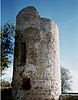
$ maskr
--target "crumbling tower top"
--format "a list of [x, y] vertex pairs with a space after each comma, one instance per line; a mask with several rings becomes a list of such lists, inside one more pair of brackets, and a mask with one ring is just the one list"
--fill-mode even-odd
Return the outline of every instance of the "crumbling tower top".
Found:
[[23, 15], [27, 14], [28, 16], [28, 14], [33, 15], [40, 16], [39, 13], [34, 6], [28, 6], [30, 7], [26, 7], [21, 10], [18, 14], [17, 16], [21, 15], [25, 14]]

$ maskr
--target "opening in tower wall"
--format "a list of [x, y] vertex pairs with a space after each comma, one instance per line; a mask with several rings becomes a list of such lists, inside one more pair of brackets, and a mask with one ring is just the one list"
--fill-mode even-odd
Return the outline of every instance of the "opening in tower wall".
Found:
[[21, 63], [19, 64], [24, 66], [26, 61], [26, 43], [24, 42], [22, 43], [21, 44], [21, 57], [20, 61]]
[[31, 89], [30, 78], [26, 78], [22, 79], [22, 81], [23, 85], [22, 83], [22, 89], [25, 90], [30, 90]]

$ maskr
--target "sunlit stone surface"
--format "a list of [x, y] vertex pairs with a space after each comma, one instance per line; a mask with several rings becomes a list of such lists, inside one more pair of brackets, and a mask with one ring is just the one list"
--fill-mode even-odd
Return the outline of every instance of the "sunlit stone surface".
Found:
[[13, 81], [13, 85], [12, 83], [13, 89], [13, 96], [15, 100], [58, 100], [59, 96], [61, 93], [60, 74], [60, 67], [59, 48], [59, 34], [57, 25], [52, 21], [49, 19], [41, 17], [35, 7], [30, 6], [30, 7], [25, 8], [18, 13], [16, 20], [16, 28], [17, 28], [15, 40], [15, 47], [14, 62], [14, 66]]

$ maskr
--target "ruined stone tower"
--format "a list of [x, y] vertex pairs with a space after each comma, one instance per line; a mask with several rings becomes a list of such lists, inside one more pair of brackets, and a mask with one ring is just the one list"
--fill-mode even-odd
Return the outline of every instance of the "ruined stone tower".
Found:
[[48, 19], [41, 17], [35, 7], [30, 6], [30, 7], [25, 8], [19, 12], [16, 18], [16, 28], [17, 28], [15, 40], [15, 49], [14, 60], [14, 64], [13, 83], [13, 94], [14, 100], [58, 100], [58, 98], [61, 93], [60, 74], [60, 70], [59, 51], [59, 34], [57, 25], [49, 19]]

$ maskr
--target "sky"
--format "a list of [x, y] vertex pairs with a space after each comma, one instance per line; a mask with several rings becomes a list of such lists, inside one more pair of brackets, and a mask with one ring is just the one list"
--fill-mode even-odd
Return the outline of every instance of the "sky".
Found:
[[[39, 12], [41, 16], [48, 18], [54, 21], [56, 22], [54, 23], [57, 23], [59, 29], [60, 39], [60, 52], [61, 66], [65, 67], [66, 68], [70, 69], [70, 71], [73, 77], [72, 80], [73, 78], [73, 90], [74, 92], [78, 92], [78, 78], [77, 80], [78, 72], [78, 0], [2, 0], [1, 5], [1, 21], [0, 19], [1, 24], [0, 26], [6, 24], [4, 23], [8, 21], [8, 20], [14, 23], [15, 25], [16, 20], [16, 16], [20, 10], [24, 8], [24, 7], [31, 6], [35, 6]], [[12, 75], [12, 70], [13, 72], [12, 68], [13, 68], [11, 63], [11, 66], [8, 70], [7, 68], [6, 75], [3, 77], [8, 77], [8, 80]], [[11, 74], [8, 74], [9, 73]]]

